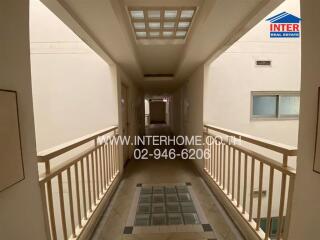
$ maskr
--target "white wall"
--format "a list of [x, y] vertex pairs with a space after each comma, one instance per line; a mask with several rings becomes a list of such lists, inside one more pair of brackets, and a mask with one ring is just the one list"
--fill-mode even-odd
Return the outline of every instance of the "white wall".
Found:
[[[217, 59], [208, 66], [208, 71], [204, 83], [204, 122], [221, 127], [230, 129], [290, 145], [296, 146], [298, 137], [298, 120], [280, 121], [250, 121], [251, 91], [300, 91], [300, 39], [269, 39], [269, 23], [263, 20], [252, 29]], [[271, 13], [265, 19], [281, 12], [286, 11], [295, 15], [300, 16], [299, 0], [287, 0]], [[272, 67], [255, 67], [255, 60], [272, 60]]]
[[[300, 91], [301, 67], [301, 43], [300, 39], [269, 39], [269, 23], [264, 20], [284, 11], [285, 11], [300, 17], [300, 5], [298, 0], [287, 0], [265, 18], [234, 44], [224, 53], [211, 63], [206, 64], [204, 84], [204, 123], [209, 124], [277, 142], [294, 146], [297, 146], [299, 122], [298, 120], [250, 120], [251, 100], [251, 91]], [[277, 216], [279, 211], [280, 182], [281, 177], [277, 171], [274, 180], [274, 202], [272, 208], [272, 216]], [[262, 216], [266, 217], [267, 207], [269, 176], [269, 168], [264, 168], [263, 189], [267, 191], [267, 195], [262, 199]], [[272, 67], [255, 67], [255, 60], [272, 60]], [[255, 150], [275, 159], [282, 159], [280, 155], [272, 153], [255, 147]], [[288, 164], [295, 167], [296, 161], [292, 158]], [[255, 190], [258, 186], [258, 174], [255, 175]], [[253, 216], [256, 217], [256, 207], [253, 211]], [[254, 172], [258, 173], [257, 165]]]
[[[203, 87], [204, 71], [204, 67], [200, 66], [190, 77], [184, 84], [180, 89], [181, 93], [177, 92], [176, 94], [181, 97], [181, 118], [180, 120], [183, 128], [179, 130], [181, 135], [190, 137], [193, 136], [202, 136], [203, 128]], [[203, 163], [199, 158], [193, 162], [195, 162], [199, 168], [203, 168]], [[203, 147], [201, 146], [188, 146], [188, 148], [198, 149]], [[179, 120], [179, 118], [176, 119]]]
[[[22, 153], [24, 167], [25, 179], [0, 193], [0, 238], [7, 240], [30, 239], [46, 239], [40, 191], [38, 180], [34, 124], [32, 100], [31, 81], [29, 51], [29, 15], [29, 1], [11, 0], [0, 1], [0, 27], [1, 31], [0, 50], [0, 89], [4, 89], [17, 91]], [[0, 139], [6, 136], [0, 135]]]
[[32, 0], [30, 6], [30, 29], [32, 84], [36, 131], [37, 145], [37, 150], [40, 151], [60, 144], [110, 126], [114, 125], [118, 125], [117, 82], [113, 69], [99, 56], [92, 50], [58, 18], [38, 0]]
[[319, 55], [320, 49], [319, 45], [320, 41], [320, 32], [314, 29], [318, 29], [320, 22], [319, 16], [320, 2], [315, 0], [309, 1], [301, 1], [301, 6], [303, 23], [302, 48], [302, 74], [301, 97], [301, 111], [299, 137], [299, 150], [297, 168], [297, 173], [292, 211], [292, 215], [289, 238], [290, 240], [313, 239], [319, 239], [320, 205], [319, 201], [320, 197], [320, 174], [313, 171], [313, 166], [315, 147], [317, 113], [318, 89], [320, 86], [319, 74], [320, 76], [320, 59]]

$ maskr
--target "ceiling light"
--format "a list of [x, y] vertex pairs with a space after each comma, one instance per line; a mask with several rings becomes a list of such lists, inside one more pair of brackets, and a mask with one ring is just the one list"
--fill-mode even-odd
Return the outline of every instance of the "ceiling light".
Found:
[[181, 13], [181, 18], [192, 18], [194, 13], [194, 10], [182, 10]]
[[190, 22], [179, 22], [178, 24], [178, 28], [188, 28], [190, 24]]
[[148, 13], [148, 17], [152, 19], [159, 19], [160, 17], [160, 10], [149, 10]]
[[160, 22], [149, 22], [149, 28], [152, 29], [159, 29], [160, 27]]
[[143, 22], [134, 22], [133, 25], [134, 23], [134, 28], [137, 29], [145, 29], [145, 23]]
[[144, 12], [141, 10], [134, 10], [130, 11], [130, 12], [133, 19], [144, 19]]
[[177, 17], [177, 10], [165, 10], [164, 15], [165, 18], [168, 19], [172, 19], [173, 17], [173, 19]]
[[187, 32], [185, 31], [177, 31], [176, 34], [177, 37], [185, 37]]
[[163, 27], [163, 28], [168, 29], [174, 28], [175, 24], [175, 22], [164, 22]]
[[163, 34], [164, 37], [169, 37], [173, 36], [173, 32], [169, 31], [164, 31]]
[[150, 37], [159, 37], [160, 36], [160, 32], [151, 32], [149, 33]]
[[141, 38], [146, 37], [146, 32], [136, 32], [137, 37]]

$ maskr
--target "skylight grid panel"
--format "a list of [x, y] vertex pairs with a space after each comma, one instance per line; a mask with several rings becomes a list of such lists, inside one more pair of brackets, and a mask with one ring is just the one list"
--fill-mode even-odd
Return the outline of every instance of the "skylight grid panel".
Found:
[[172, 37], [173, 35], [173, 31], [164, 31], [163, 34], [164, 37]]
[[194, 10], [183, 10], [182, 9], [180, 18], [190, 18], [190, 20], [193, 16], [194, 12]]
[[186, 22], [184, 20], [183, 22], [179, 22], [178, 24], [178, 28], [188, 28], [190, 26], [190, 22]]
[[136, 32], [136, 36], [139, 38], [146, 38], [147, 37], [147, 33], [145, 32]]
[[135, 29], [140, 30], [145, 29], [146, 26], [144, 22], [134, 22], [133, 24]]
[[165, 10], [164, 13], [164, 18], [167, 19], [175, 19], [177, 17], [178, 11], [176, 10]]
[[175, 26], [175, 22], [164, 22], [163, 24], [163, 28], [166, 29], [173, 29]]
[[160, 22], [149, 22], [149, 28], [152, 29], [160, 29]]
[[160, 19], [160, 10], [148, 10], [148, 18], [151, 19]]
[[144, 19], [144, 14], [143, 10], [131, 10], [130, 13], [132, 18], [135, 19], [140, 19], [138, 20]]

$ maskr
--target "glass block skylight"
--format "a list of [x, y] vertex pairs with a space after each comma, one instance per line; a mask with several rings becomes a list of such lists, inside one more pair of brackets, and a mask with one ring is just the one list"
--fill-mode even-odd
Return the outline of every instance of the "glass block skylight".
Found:
[[185, 39], [190, 29], [196, 11], [196, 7], [189, 7], [185, 8], [177, 7], [172, 7], [168, 8], [162, 7], [154, 7], [150, 8], [146, 7], [129, 7], [128, 9], [131, 22], [134, 33], [137, 39]]

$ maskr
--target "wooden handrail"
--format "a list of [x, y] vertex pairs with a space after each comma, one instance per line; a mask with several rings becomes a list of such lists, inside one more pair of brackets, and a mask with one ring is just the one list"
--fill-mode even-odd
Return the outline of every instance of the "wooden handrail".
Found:
[[[292, 197], [296, 173], [295, 169], [287, 165], [288, 156], [297, 156], [297, 149], [293, 147], [229, 130], [222, 128], [209, 125], [204, 125], [204, 138], [213, 137], [210, 142], [204, 141], [204, 150], [208, 153], [204, 159], [204, 169], [205, 175], [209, 180], [209, 185], [213, 184], [218, 187], [218, 194], [222, 194], [233, 208], [227, 210], [238, 212], [242, 218], [259, 239], [263, 240], [270, 239], [272, 218], [272, 213], [279, 213], [274, 216], [278, 218], [279, 224], [276, 235], [276, 239], [283, 239], [287, 240], [288, 225], [292, 202]], [[283, 155], [282, 163], [268, 156], [269, 152], [259, 153], [250, 145], [243, 146], [229, 140], [229, 136], [239, 138], [244, 141], [264, 148], [264, 150], [272, 150]], [[266, 228], [262, 232], [261, 225], [261, 221], [262, 217], [266, 217], [267, 221]], [[265, 199], [263, 197], [263, 188], [268, 186], [268, 192]], [[275, 186], [279, 186], [280, 195], [275, 195]], [[258, 185], [256, 198], [254, 198], [254, 190]], [[266, 204], [266, 211], [263, 213], [263, 204]], [[286, 222], [283, 221], [286, 216]]]
[[98, 131], [92, 134], [87, 135], [68, 142], [54, 147], [43, 151], [39, 152], [37, 156], [38, 158], [38, 162], [44, 162], [48, 161], [53, 158], [65, 153], [77, 147], [93, 140], [99, 136], [101, 136], [113, 131], [117, 129], [119, 127], [115, 126], [111, 126], [113, 127], [106, 128]]
[[263, 147], [283, 154], [287, 156], [296, 156], [297, 154], [297, 148], [295, 147], [279, 143], [274, 142], [266, 139], [260, 138], [246, 134], [218, 127], [211, 125], [204, 125], [205, 128], [222, 133], [226, 135], [227, 135], [239, 138], [244, 141]]
[[[255, 158], [257, 160], [262, 162], [267, 165], [284, 173], [290, 176], [296, 174], [296, 170], [294, 168], [287, 166], [283, 166], [283, 164], [279, 162], [261, 154], [252, 150], [251, 150], [239, 145], [233, 145], [232, 147], [243, 153]], [[217, 140], [216, 141], [220, 142], [221, 140], [224, 144], [228, 145], [229, 144], [228, 141], [222, 138], [222, 139], [217, 138]], [[216, 135], [208, 133], [205, 133], [205, 135], [214, 137], [218, 137]]]
[[[95, 221], [100, 213], [97, 213], [98, 209], [102, 211], [101, 205], [105, 198], [111, 194], [110, 189], [119, 177], [121, 168], [121, 161], [119, 151], [121, 147], [110, 138], [105, 138], [102, 144], [98, 143], [97, 137], [111, 133], [107, 136], [114, 137], [120, 136], [117, 131], [118, 127], [113, 126], [60, 145], [42, 152], [38, 156], [39, 164], [45, 164], [45, 173], [39, 177], [39, 182], [42, 192], [43, 204], [48, 233], [51, 240], [58, 240], [57, 236], [62, 235], [64, 239], [79, 239], [85, 231], [91, 231], [90, 221]], [[51, 166], [51, 159], [61, 155], [73, 149], [79, 149], [78, 153], [57, 164]], [[83, 149], [76, 148], [94, 140], [93, 144]], [[59, 205], [55, 204], [57, 198], [59, 201]], [[56, 226], [63, 227], [59, 230]], [[68, 230], [71, 230], [70, 237]], [[63, 194], [66, 190], [68, 194]], [[57, 188], [58, 192], [53, 189]], [[71, 216], [68, 219], [67, 215]]]

